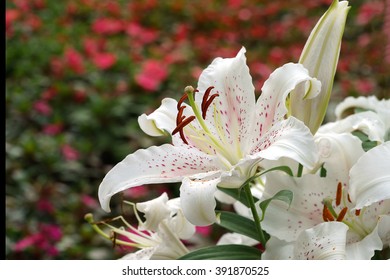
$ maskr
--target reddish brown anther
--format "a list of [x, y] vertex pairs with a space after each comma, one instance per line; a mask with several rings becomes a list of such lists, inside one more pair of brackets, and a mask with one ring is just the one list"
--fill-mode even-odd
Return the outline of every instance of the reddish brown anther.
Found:
[[188, 97], [187, 93], [182, 94], [184, 95], [179, 99], [177, 106], [177, 108], [179, 111], [181, 107], [185, 107], [186, 106], [182, 106], [182, 104]]
[[358, 216], [360, 215], [361, 209], [356, 209], [355, 211], [355, 215]]
[[180, 119], [179, 123], [176, 128], [172, 131], [172, 135], [176, 134], [178, 131], [180, 134], [180, 136], [184, 143], [188, 145], [188, 142], [185, 137], [184, 134], [183, 130], [185, 126], [189, 124], [191, 122], [196, 118], [195, 116], [191, 116], [186, 118], [185, 117], [181, 117], [181, 121]]
[[334, 221], [334, 217], [332, 215], [330, 211], [324, 203], [323, 214], [323, 219], [325, 222], [330, 221]]
[[342, 194], [342, 186], [341, 182], [339, 182], [337, 187], [336, 200], [336, 206], [339, 206], [341, 202]]
[[337, 218], [337, 221], [341, 222], [344, 218], [347, 212], [348, 208], [346, 207], [344, 207], [340, 212]]
[[214, 94], [210, 96], [211, 90], [215, 87], [211, 86], [205, 92], [203, 97], [201, 106], [202, 114], [202, 118], [205, 119], [206, 117], [207, 110], [215, 98], [219, 96], [219, 94]]

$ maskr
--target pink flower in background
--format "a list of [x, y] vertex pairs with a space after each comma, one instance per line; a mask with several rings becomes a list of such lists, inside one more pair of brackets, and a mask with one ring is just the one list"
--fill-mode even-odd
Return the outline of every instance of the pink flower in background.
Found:
[[98, 206], [99, 205], [98, 201], [94, 198], [88, 195], [83, 194], [81, 197], [81, 202], [85, 205], [90, 208], [94, 208]]
[[146, 28], [135, 22], [130, 22], [126, 27], [126, 33], [131, 37], [132, 37], [143, 44], [147, 44], [152, 42], [156, 40], [157, 39], [159, 34], [156, 30], [150, 28]]
[[123, 25], [122, 21], [116, 19], [108, 18], [98, 18], [92, 25], [92, 31], [95, 33], [103, 35], [111, 35], [116, 34], [122, 31], [123, 29]]
[[47, 124], [47, 125], [43, 127], [42, 132], [47, 135], [52, 135], [52, 136], [60, 134], [63, 130], [63, 124], [61, 123], [56, 123], [52, 124]]
[[150, 59], [152, 60], [147, 60], [142, 66], [141, 71], [135, 78], [137, 84], [145, 89], [149, 91], [153, 91], [157, 90], [161, 83], [167, 78], [168, 72], [166, 65], [160, 61]]
[[356, 85], [355, 85], [358, 92], [359, 92], [363, 95], [368, 95], [373, 94], [374, 88], [375, 90], [375, 85], [374, 81], [373, 81], [369, 79], [361, 79], [356, 81]]
[[49, 101], [53, 99], [57, 94], [57, 89], [53, 87], [51, 87], [47, 89], [41, 94], [43, 100]]
[[363, 25], [367, 24], [376, 17], [382, 15], [384, 10], [384, 3], [381, 1], [371, 1], [367, 3], [365, 3], [360, 7], [356, 20], [357, 23]]
[[114, 54], [110, 53], [97, 53], [93, 55], [92, 60], [95, 66], [102, 70], [105, 70], [111, 68], [116, 62], [116, 57]]
[[71, 47], [70, 47], [65, 50], [65, 57], [66, 63], [71, 70], [78, 74], [82, 74], [85, 72], [84, 61], [84, 60], [81, 54], [73, 48]]
[[55, 208], [54, 207], [50, 200], [46, 198], [42, 198], [38, 200], [37, 205], [38, 210], [44, 212], [51, 214], [54, 213]]
[[16, 9], [7, 9], [6, 12], [5, 23], [6, 21], [6, 30], [7, 30], [12, 27], [11, 26], [20, 16], [20, 11]]
[[62, 146], [61, 150], [62, 154], [65, 159], [70, 161], [73, 160], [78, 160], [79, 158], [79, 152], [74, 148], [68, 144], [66, 144]]
[[212, 232], [212, 226], [196, 226], [196, 232], [201, 235], [205, 237], [211, 236], [210, 235]]
[[83, 43], [83, 47], [85, 52], [87, 56], [91, 57], [96, 54], [102, 52], [105, 48], [105, 40], [92, 38], [86, 37], [88, 38], [84, 38]]
[[46, 116], [50, 115], [52, 113], [52, 109], [50, 105], [44, 100], [37, 100], [33, 105], [34, 110], [38, 112], [40, 114]]

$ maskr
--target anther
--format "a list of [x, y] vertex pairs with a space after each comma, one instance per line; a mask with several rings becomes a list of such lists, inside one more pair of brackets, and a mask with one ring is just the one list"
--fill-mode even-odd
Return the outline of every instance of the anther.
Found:
[[339, 182], [337, 187], [336, 200], [336, 206], [339, 206], [341, 202], [342, 194], [342, 186], [341, 182]]
[[346, 207], [344, 207], [340, 212], [337, 218], [337, 221], [341, 222], [344, 218], [347, 212], [348, 208]]
[[[188, 97], [187, 93], [184, 93], [183, 95], [179, 100], [177, 104], [177, 110], [180, 110], [182, 104]], [[185, 107], [184, 105], [183, 107]]]
[[358, 216], [360, 215], [361, 209], [356, 209], [355, 211], [355, 215]]
[[204, 103], [205, 105], [207, 101], [211, 91], [214, 87], [212, 86], [208, 88], [207, 89], [204, 94], [202, 100], [202, 112], [204, 109]]
[[352, 203], [351, 199], [350, 198], [349, 194], [348, 193], [347, 198], [348, 202]]
[[197, 117], [193, 116], [191, 116], [187, 118], [181, 118], [181, 119], [179, 123], [176, 128], [172, 131], [172, 135], [177, 134], [175, 133], [180, 132], [180, 136], [184, 143], [188, 145], [188, 143], [184, 135], [183, 131], [184, 127], [194, 120]]
[[215, 98], [219, 96], [219, 94], [213, 94], [207, 101], [204, 105], [204, 108], [202, 105], [202, 116], [204, 120], [206, 117], [207, 110]]
[[332, 215], [330, 211], [324, 203], [323, 214], [323, 219], [325, 222], [330, 221], [334, 221], [334, 217]]

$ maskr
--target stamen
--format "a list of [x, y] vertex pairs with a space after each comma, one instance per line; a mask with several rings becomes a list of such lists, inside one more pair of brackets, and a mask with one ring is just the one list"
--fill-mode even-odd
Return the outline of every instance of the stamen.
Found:
[[323, 219], [325, 222], [330, 221], [334, 221], [334, 218], [326, 205], [327, 204], [324, 204], [323, 213]]
[[339, 206], [341, 202], [342, 194], [342, 186], [341, 182], [339, 182], [337, 187], [336, 200], [336, 206]]
[[[179, 99], [177, 106], [177, 109], [180, 110], [182, 104], [188, 97], [187, 93], [182, 94], [184, 95]], [[183, 107], [185, 107], [184, 105]]]
[[346, 207], [344, 207], [339, 214], [337, 218], [337, 221], [341, 222], [345, 216], [347, 212], [348, 208]]
[[184, 112], [185, 106], [181, 106], [178, 110], [178, 112], [176, 120], [176, 125], [178, 126], [185, 118], [185, 116], [182, 116], [183, 112]]
[[358, 216], [360, 215], [361, 209], [356, 209], [355, 211], [355, 215]]
[[349, 193], [347, 196], [348, 202], [352, 203], [351, 199], [350, 198]]
[[185, 126], [189, 124], [191, 122], [196, 118], [195, 116], [192, 116], [185, 118], [182, 117], [180, 121], [179, 120], [177, 117], [177, 122], [179, 122], [179, 123], [176, 128], [172, 131], [172, 135], [177, 134], [175, 133], [180, 132], [180, 136], [184, 143], [188, 145], [188, 143], [186, 139], [185, 138], [183, 130]]
[[202, 101], [202, 104], [201, 107], [203, 113], [205, 110], [205, 105], [207, 101], [211, 91], [214, 87], [212, 86], [208, 88], [207, 89], [204, 94]]
[[204, 105], [202, 103], [202, 116], [204, 120], [206, 117], [207, 110], [215, 98], [219, 96], [219, 94], [213, 94], [207, 101]]

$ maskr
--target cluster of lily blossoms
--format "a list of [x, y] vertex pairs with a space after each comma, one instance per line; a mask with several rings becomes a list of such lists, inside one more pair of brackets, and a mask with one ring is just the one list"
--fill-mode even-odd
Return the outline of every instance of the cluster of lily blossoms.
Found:
[[[379, 100], [374, 97], [347, 98], [336, 107], [336, 121], [322, 125], [331, 93], [339, 55], [342, 36], [349, 8], [347, 1], [334, 0], [327, 12], [323, 15], [309, 36], [298, 63], [288, 63], [275, 70], [263, 85], [259, 98], [255, 100], [255, 92], [243, 47], [234, 58], [216, 58], [200, 75], [197, 87], [187, 86], [180, 101], [169, 98], [162, 100], [161, 106], [150, 115], [142, 114], [138, 120], [141, 129], [150, 136], [171, 135], [172, 143], [141, 149], [129, 155], [109, 171], [99, 187], [99, 199], [103, 210], [110, 212], [110, 198], [125, 189], [148, 184], [181, 182], [180, 197], [171, 199], [166, 194], [147, 202], [132, 204], [139, 226], [130, 225], [123, 217], [114, 218], [122, 223], [122, 227], [115, 227], [108, 222], [95, 222], [89, 213], [86, 218], [96, 231], [116, 244], [140, 249], [123, 257], [127, 259], [356, 259], [389, 258], [390, 230], [390, 100]], [[216, 223], [232, 232], [222, 236], [216, 245], [202, 248], [186, 246], [194, 238], [195, 226], [207, 226]], [[217, 200], [224, 203], [232, 203], [235, 213], [216, 210]]]

